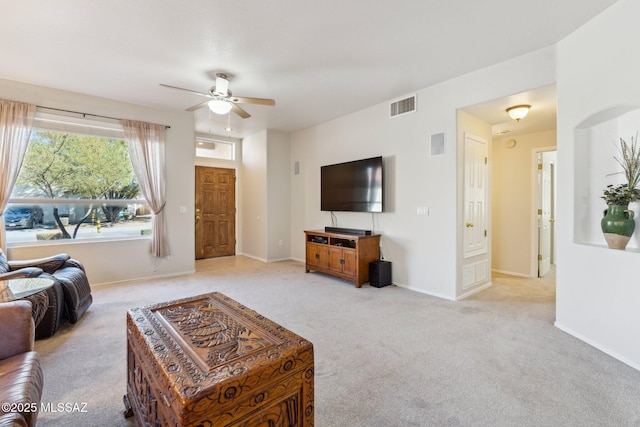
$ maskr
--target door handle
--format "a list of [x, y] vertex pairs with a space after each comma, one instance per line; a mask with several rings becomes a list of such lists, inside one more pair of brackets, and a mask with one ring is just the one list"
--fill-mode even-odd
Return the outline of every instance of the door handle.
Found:
[[466, 225], [467, 228], [473, 227], [474, 226], [473, 223], [467, 222]]
[[201, 218], [198, 214], [195, 218], [195, 223], [197, 224]]

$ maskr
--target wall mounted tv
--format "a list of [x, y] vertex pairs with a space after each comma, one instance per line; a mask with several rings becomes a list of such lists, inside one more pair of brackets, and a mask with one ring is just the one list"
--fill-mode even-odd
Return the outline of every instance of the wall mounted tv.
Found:
[[321, 166], [321, 211], [377, 212], [383, 212], [383, 161], [382, 156], [325, 166]]

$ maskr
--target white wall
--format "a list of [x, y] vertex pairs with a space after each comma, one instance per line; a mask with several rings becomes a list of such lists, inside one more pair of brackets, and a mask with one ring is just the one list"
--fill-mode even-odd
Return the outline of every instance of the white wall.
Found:
[[268, 130], [267, 171], [267, 191], [268, 195], [267, 220], [268, 227], [267, 238], [268, 262], [289, 259], [291, 255], [291, 215], [290, 211], [291, 201], [291, 177], [293, 172], [290, 157], [290, 139], [289, 134]]
[[[320, 169], [322, 165], [382, 155], [385, 162], [385, 196], [386, 212], [374, 215], [362, 213], [336, 213], [340, 227], [374, 229], [382, 234], [381, 247], [384, 258], [393, 262], [393, 282], [398, 285], [453, 300], [458, 296], [457, 288], [461, 267], [458, 242], [461, 219], [457, 193], [459, 184], [458, 168], [461, 163], [458, 153], [456, 109], [550, 84], [555, 83], [555, 48], [551, 47], [417, 91], [417, 112], [390, 119], [386, 102], [293, 134], [291, 138], [291, 162], [300, 162], [300, 175], [294, 176], [291, 183], [292, 195], [292, 254], [295, 259], [304, 260], [303, 230], [322, 228], [331, 224], [329, 213], [320, 211]], [[429, 138], [432, 133], [445, 132], [445, 155], [431, 157], [429, 153]], [[430, 216], [416, 216], [417, 206], [429, 206]]]
[[[166, 194], [166, 210], [169, 238], [172, 255], [170, 259], [156, 259], [150, 256], [150, 239], [88, 243], [68, 241], [42, 246], [25, 245], [8, 247], [8, 259], [30, 259], [65, 252], [81, 261], [85, 266], [91, 285], [148, 277], [176, 275], [194, 271], [194, 238], [193, 215], [194, 196], [192, 191], [184, 191], [185, 187], [193, 190], [194, 180], [193, 172], [185, 174], [184, 170], [193, 171], [194, 153], [194, 126], [192, 113], [166, 111], [69, 92], [8, 81], [0, 79], [0, 98], [15, 100], [48, 107], [163, 124], [171, 127], [166, 134], [167, 181]], [[179, 210], [182, 206], [187, 207], [187, 213], [180, 215]]]
[[291, 216], [291, 171], [289, 134], [269, 130], [265, 130], [245, 138], [242, 145], [242, 171], [240, 216], [241, 220], [241, 253], [248, 256], [267, 262], [289, 259], [291, 252], [290, 246], [291, 238], [290, 230]]
[[[532, 236], [532, 217], [537, 208], [535, 201], [536, 190], [534, 165], [535, 149], [543, 147], [556, 147], [556, 129], [520, 135], [494, 138], [492, 145], [492, 251], [492, 268], [503, 273], [537, 277], [537, 268], [532, 272], [532, 260], [536, 258], [537, 239]], [[506, 141], [516, 139], [516, 146], [512, 148], [506, 147]]]
[[[595, 124], [599, 117], [615, 118], [614, 110], [627, 111], [640, 105], [640, 87], [638, 80], [640, 40], [637, 19], [640, 14], [640, 3], [636, 0], [619, 0], [608, 9], [558, 44], [558, 240], [557, 303], [556, 326], [640, 370], [640, 341], [639, 337], [640, 313], [637, 306], [640, 299], [640, 256], [639, 252], [614, 250], [574, 238], [574, 223], [583, 219], [581, 211], [587, 209], [602, 211], [604, 202], [591, 200], [587, 192], [576, 191], [584, 188], [575, 176], [585, 169], [578, 166], [582, 160], [577, 145], [583, 131], [576, 129], [592, 118]], [[614, 124], [600, 139], [602, 144], [608, 144], [620, 137]], [[590, 177], [595, 183], [603, 181], [602, 168], [594, 167]], [[603, 156], [590, 160], [595, 164], [605, 161]], [[635, 129], [640, 129], [640, 122], [635, 122]]]
[[239, 252], [243, 254], [263, 261], [267, 261], [267, 131], [265, 130], [245, 138], [242, 145], [242, 180], [240, 196], [239, 213], [240, 223]]

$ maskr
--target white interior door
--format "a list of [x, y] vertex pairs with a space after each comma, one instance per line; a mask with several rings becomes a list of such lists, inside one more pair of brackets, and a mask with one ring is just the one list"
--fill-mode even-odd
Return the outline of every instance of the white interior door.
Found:
[[552, 165], [552, 161], [542, 153], [538, 153], [538, 158], [538, 258], [538, 277], [542, 277], [549, 272], [551, 261], [551, 228], [552, 188], [552, 175], [551, 171]]
[[465, 207], [464, 218], [464, 258], [482, 254], [487, 252], [487, 157], [488, 148], [487, 141], [471, 135], [465, 134], [464, 157], [464, 203]]

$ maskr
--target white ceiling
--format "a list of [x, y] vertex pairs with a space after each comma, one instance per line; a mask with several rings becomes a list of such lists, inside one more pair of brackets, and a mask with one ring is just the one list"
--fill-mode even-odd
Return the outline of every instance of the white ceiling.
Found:
[[[205, 100], [197, 95], [160, 87], [160, 83], [206, 92], [213, 84], [212, 76], [218, 71], [229, 74], [233, 95], [276, 99], [276, 107], [241, 104], [253, 117], [244, 120], [231, 115], [232, 137], [243, 137], [266, 128], [287, 131], [305, 128], [553, 44], [616, 1], [612, 0], [375, 0], [249, 0], [229, 1], [207, 0], [119, 0], [97, 1], [69, 0], [0, 0], [0, 78], [35, 84], [166, 109], [183, 110]], [[196, 113], [196, 131], [226, 135], [227, 117], [211, 115], [205, 107]]]

